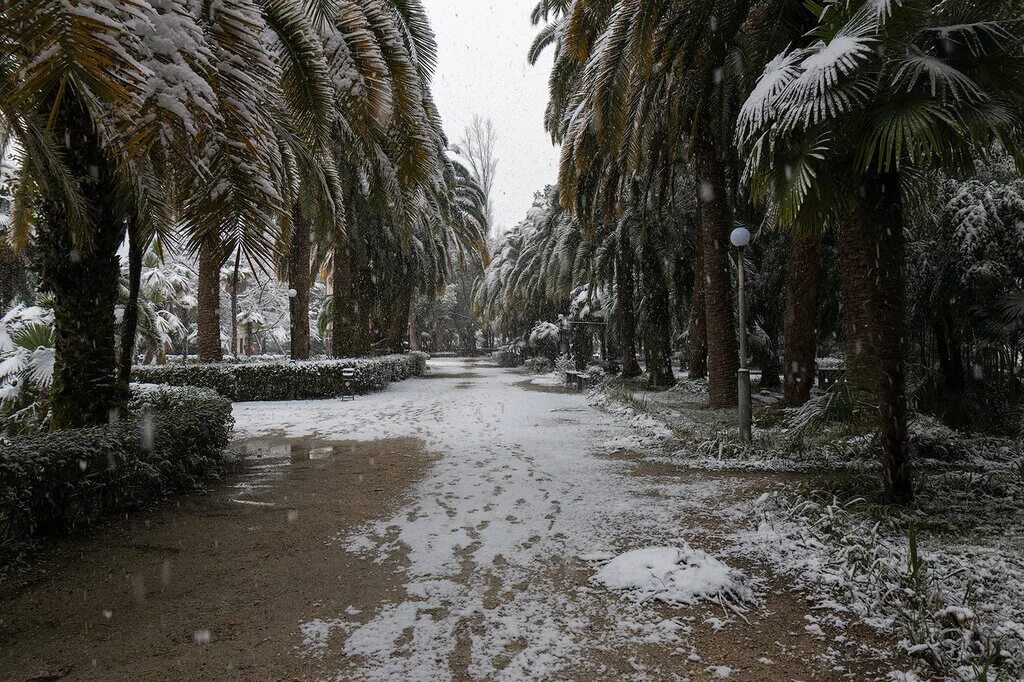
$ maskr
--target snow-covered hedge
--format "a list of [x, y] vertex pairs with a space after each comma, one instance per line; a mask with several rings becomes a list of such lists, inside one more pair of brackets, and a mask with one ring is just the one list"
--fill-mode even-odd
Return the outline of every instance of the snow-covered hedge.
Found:
[[547, 357], [538, 356], [533, 358], [528, 359], [524, 362], [526, 371], [537, 374], [546, 374], [552, 372], [554, 368], [554, 363]]
[[508, 368], [513, 368], [521, 366], [524, 362], [523, 347], [522, 341], [518, 343], [510, 344], [499, 348], [494, 354], [495, 361], [499, 367]]
[[382, 390], [391, 382], [421, 375], [425, 372], [428, 354], [419, 352], [368, 358], [308, 361], [304, 362], [255, 363], [177, 364], [137, 367], [135, 371], [136, 380], [148, 383], [209, 388], [236, 401], [271, 401], [333, 398], [343, 394], [343, 370], [350, 367], [355, 369], [354, 390], [360, 394]]
[[0, 559], [18, 541], [34, 536], [63, 532], [84, 526], [110, 513], [140, 508], [170, 494], [199, 487], [220, 473], [233, 422], [231, 401], [213, 391], [197, 388], [133, 386], [130, 417], [106, 426], [58, 431], [44, 435], [11, 439], [0, 447]]

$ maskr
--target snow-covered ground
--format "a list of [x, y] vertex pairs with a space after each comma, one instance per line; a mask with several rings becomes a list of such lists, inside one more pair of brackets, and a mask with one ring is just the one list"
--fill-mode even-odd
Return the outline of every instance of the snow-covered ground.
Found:
[[752, 446], [737, 441], [733, 413], [708, 411], [698, 383], [682, 380], [675, 389], [659, 393], [601, 390], [590, 400], [633, 424], [637, 433], [631, 437], [653, 461], [704, 470], [800, 472], [804, 484], [738, 502], [729, 513], [741, 530], [731, 533], [722, 555], [727, 561], [743, 555], [765, 562], [800, 588], [816, 605], [817, 618], [841, 627], [858, 621], [897, 641], [893, 649], [912, 656], [920, 674], [963, 679], [1024, 679], [1024, 658], [1024, 454], [1018, 441], [957, 433], [919, 414], [910, 426], [914, 446], [917, 499], [907, 510], [876, 503], [880, 475], [870, 433], [824, 431], [798, 443], [781, 427], [757, 428]]
[[[653, 439], [643, 423], [590, 406], [586, 395], [527, 391], [520, 375], [479, 362], [435, 358], [429, 365], [437, 377], [411, 380], [353, 402], [328, 401], [236, 404], [236, 429], [240, 439], [274, 436], [331, 442], [402, 437], [420, 438], [438, 458], [398, 512], [370, 522], [356, 532], [325, 539], [340, 551], [399, 566], [402, 597], [362, 612], [313, 612], [297, 626], [305, 656], [345, 662], [336, 679], [450, 680], [453, 660], [464, 660], [464, 673], [475, 679], [613, 678], [680, 679], [734, 676], [764, 679], [753, 667], [772, 666], [774, 656], [817, 646], [816, 640], [790, 632], [812, 642], [781, 643], [783, 633], [767, 632], [760, 651], [737, 651], [724, 644], [699, 652], [695, 640], [746, 621], [765, 602], [765, 578], [730, 565], [707, 544], [730, 505], [723, 502], [743, 486], [729, 477], [640, 476], [633, 461], [608, 454], [627, 445], [632, 450]], [[703, 601], [711, 617], [687, 606]], [[827, 642], [812, 657], [828, 660]], [[746, 655], [746, 673], [736, 662]], [[794, 616], [800, 630], [804, 611]]]
[[[420, 379], [394, 385], [389, 391], [359, 398], [354, 404], [335, 401], [236, 404], [236, 431], [241, 438], [271, 435], [314, 436], [323, 441], [364, 440], [409, 436], [425, 440], [428, 450], [442, 454], [407, 506], [393, 516], [372, 522], [355, 535], [335, 538], [338, 549], [383, 559], [397, 554], [407, 559], [404, 602], [383, 605], [369, 620], [342, 613], [324, 613], [298, 626], [306, 634], [310, 653], [323, 651], [325, 624], [347, 633], [344, 649], [361, 660], [360, 670], [346, 673], [367, 679], [445, 679], [459, 621], [474, 619], [482, 634], [473, 636], [469, 673], [478, 678], [517, 679], [543, 677], [576, 662], [585, 648], [676, 637], [676, 628], [638, 601], [612, 601], [614, 613], [600, 613], [594, 600], [579, 597], [577, 587], [560, 584], [557, 575], [546, 575], [541, 568], [563, 558], [586, 557], [599, 570], [600, 558], [650, 546], [686, 547], [686, 509], [700, 508], [724, 491], [717, 484], [681, 485], [654, 497], [648, 483], [629, 474], [629, 464], [597, 456], [611, 442], [631, 434], [629, 425], [589, 406], [584, 396], [527, 391], [514, 385], [521, 376], [491, 367], [473, 367], [483, 378], [467, 389], [451, 379]], [[706, 556], [716, 575], [700, 575], [707, 594], [709, 581], [721, 580], [739, 595], [742, 575]], [[461, 360], [432, 360], [431, 369], [442, 372], [467, 369]], [[497, 579], [503, 598], [495, 609], [483, 606]], [[650, 570], [634, 562], [635, 579], [642, 581]]]

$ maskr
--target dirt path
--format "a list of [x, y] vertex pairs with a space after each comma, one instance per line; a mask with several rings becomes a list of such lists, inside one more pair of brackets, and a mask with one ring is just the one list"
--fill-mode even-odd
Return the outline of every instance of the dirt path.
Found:
[[351, 404], [332, 401], [237, 405], [237, 436], [260, 457], [258, 466], [209, 496], [188, 498], [154, 515], [121, 523], [87, 540], [59, 546], [27, 584], [0, 586], [0, 667], [14, 679], [364, 679], [369, 680], [518, 679], [735, 679], [739, 680], [870, 679], [889, 669], [868, 647], [888, 648], [859, 631], [820, 622], [803, 601], [750, 562], [729, 558], [758, 595], [739, 612], [716, 603], [677, 608], [631, 602], [588, 582], [597, 567], [582, 557], [652, 546], [692, 546], [717, 555], [739, 522], [728, 510], [737, 501], [787, 481], [763, 477], [684, 471], [645, 461], [628, 450], [635, 439], [629, 427], [587, 405], [582, 396], [528, 388], [522, 376], [481, 363], [435, 360], [431, 378], [409, 381]]
[[57, 545], [44, 553], [40, 570], [0, 586], [0, 679], [9, 680], [103, 679], [108, 680], [316, 679], [327, 673], [331, 661], [297, 655], [304, 639], [296, 626], [316, 610], [371, 610], [383, 601], [402, 597], [401, 582], [392, 579], [398, 565], [377, 564], [332, 548], [327, 540], [386, 510], [396, 509], [413, 484], [421, 480], [431, 461], [416, 439], [406, 438], [365, 443], [308, 442], [297, 447], [271, 440], [249, 444], [252, 468], [211, 494], [184, 498], [159, 512], [116, 523], [89, 538]]

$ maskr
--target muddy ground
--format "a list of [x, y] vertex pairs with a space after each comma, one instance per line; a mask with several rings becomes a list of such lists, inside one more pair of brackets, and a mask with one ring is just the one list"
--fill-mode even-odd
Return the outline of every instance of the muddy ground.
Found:
[[318, 608], [369, 609], [393, 596], [402, 584], [391, 579], [396, 566], [379, 565], [350, 555], [325, 541], [379, 514], [393, 511], [430, 465], [431, 458], [413, 438], [364, 443], [313, 443], [293, 448], [289, 459], [252, 457], [246, 470], [209, 494], [178, 498], [158, 511], [111, 524], [86, 538], [52, 543], [38, 558], [38, 567], [0, 583], [0, 678], [7, 680], [268, 680], [319, 679], [334, 663], [297, 654], [302, 638], [296, 626]]

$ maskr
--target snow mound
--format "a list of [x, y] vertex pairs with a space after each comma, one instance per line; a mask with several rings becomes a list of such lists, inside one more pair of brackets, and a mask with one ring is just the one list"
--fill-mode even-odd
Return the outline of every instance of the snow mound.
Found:
[[672, 606], [691, 605], [703, 600], [718, 600], [723, 598], [733, 602], [743, 602], [752, 597], [752, 591], [744, 584], [742, 573], [729, 567], [719, 560], [701, 551], [686, 546], [682, 549], [671, 547], [651, 547], [633, 550], [617, 556], [602, 567], [590, 580], [608, 589], [623, 592], [626, 597], [636, 602], [660, 601]]

